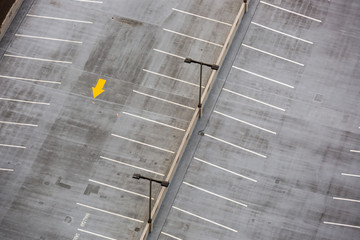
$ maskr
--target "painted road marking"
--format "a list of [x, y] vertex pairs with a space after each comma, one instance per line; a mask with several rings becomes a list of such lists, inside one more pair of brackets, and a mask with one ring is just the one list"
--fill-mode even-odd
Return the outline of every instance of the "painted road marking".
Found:
[[89, 212], [88, 214], [87, 212], [81, 222], [80, 226], [83, 227], [85, 227], [90, 216]]
[[14, 169], [0, 168], [0, 171], [6, 171], [13, 172], [14, 170]]
[[257, 180], [253, 179], [237, 173], [232, 171], [219, 166], [208, 162], [203, 160], [196, 157], [194, 157], [194, 159], [201, 162], [209, 165], [219, 169], [235, 175], [246, 179], [254, 182], [257, 182]]
[[161, 232], [161, 234], [165, 235], [174, 239], [178, 240], [182, 240], [182, 239], [169, 234], [165, 232]]
[[80, 203], [76, 203], [77, 205], [87, 208], [98, 211], [109, 214], [120, 217], [126, 219], [142, 223], [144, 223], [144, 221], [129, 217], [116, 213], [101, 209]]
[[205, 136], [207, 136], [218, 141], [225, 143], [229, 145], [240, 149], [245, 151], [259, 156], [265, 158], [266, 158], [268, 157], [264, 155], [251, 150], [245, 148], [234, 144], [221, 139], [215, 137], [208, 134], [205, 134]]
[[45, 105], [50, 105], [50, 103], [38, 102], [29, 101], [25, 100], [12, 99], [4, 98], [0, 98], [0, 100], [9, 101], [19, 102], [24, 103], [34, 104]]
[[176, 153], [172, 151], [167, 149], [162, 148], [152, 145], [144, 143], [139, 141], [124, 137], [119, 135], [114, 134], [110, 134], [115, 137], [116, 137], [132, 142], [140, 144], [146, 146], [156, 149], [167, 152], [172, 154]]
[[343, 198], [333, 197], [334, 200], [340, 200], [354, 202], [359, 202], [360, 204], [360, 200], [351, 199], [345, 198]]
[[304, 64], [291, 60], [287, 58], [282, 57], [278, 55], [273, 54], [269, 52], [256, 48], [245, 44], [242, 44], [242, 46], [246, 47], [259, 52], [275, 57], [289, 62], [302, 66], [304, 66]]
[[21, 80], [27, 81], [38, 82], [48, 83], [55, 84], [61, 84], [61, 82], [50, 81], [42, 80], [32, 79], [28, 78], [14, 77], [10, 76], [0, 75], [0, 78], [12, 79]]
[[245, 124], [256, 128], [262, 130], [276, 135], [276, 132], [263, 128], [253, 124], [247, 122], [233, 117], [217, 111], [215, 109], [214, 113], [216, 113], [226, 117], [234, 120]]
[[0, 124], [5, 124], [16, 125], [25, 126], [38, 127], [38, 125], [23, 123], [10, 122], [4, 121], [0, 121]]
[[[149, 199], [149, 197], [135, 192], [131, 191], [121, 188], [114, 186], [101, 182], [95, 180], [89, 179], [90, 182], [97, 183], [97, 184], [112, 188], [117, 190], [132, 194], [138, 196]], [[154, 198], [151, 199], [154, 200]]]
[[78, 41], [68, 40], [55, 38], [43, 37], [37, 36], [27, 35], [19, 34], [15, 34], [15, 36], [20, 37], [31, 38], [38, 39], [47, 40], [56, 41], [67, 42], [71, 43], [82, 44], [82, 42]]
[[151, 95], [144, 93], [139, 91], [133, 90], [133, 92], [146, 96], [152, 98], [162, 101], [176, 105], [182, 107], [192, 110], [195, 110], [195, 108], [191, 107], [181, 104], [171, 101], [161, 98]]
[[0, 147], [4, 147], [17, 148], [26, 149], [26, 147], [22, 146], [15, 145], [1, 144], [0, 143]]
[[71, 19], [59, 18], [55, 17], [43, 16], [39, 15], [27, 14], [28, 17], [32, 17], [41, 18], [47, 19], [58, 20], [63, 21], [76, 22], [81, 23], [92, 24], [92, 22], [88, 21], [77, 20]]
[[101, 156], [100, 157], [100, 158], [117, 163], [127, 166], [141, 170], [151, 173], [162, 176], [166, 176], [164, 174], [153, 171], [143, 168], [136, 166], [126, 163], [120, 161], [105, 157]]
[[247, 205], [237, 201], [231, 199], [218, 194], [212, 192], [196, 186], [186, 182], [182, 182], [185, 184], [189, 186], [199, 190], [215, 196], [223, 199], [237, 204], [242, 206], [247, 207]]
[[112, 238], [96, 233], [85, 230], [78, 228], [77, 230], [81, 232], [87, 233], [91, 235], [97, 236], [105, 239], [112, 240], [117, 240], [113, 238]]
[[171, 56], [179, 58], [184, 60], [186, 58], [184, 57], [170, 53], [162, 50], [156, 49], [154, 48], [153, 50], [158, 52], [161, 53]]
[[121, 112], [124, 114], [134, 117], [147, 121], [158, 124], [164, 126], [175, 129], [181, 131], [185, 131], [185, 129], [178, 128], [167, 124], [164, 124], [164, 123], [153, 120], [146, 118], [133, 114], [125, 112]]
[[205, 19], [211, 21], [223, 24], [231, 27], [232, 25], [232, 24], [217, 20], [210, 18], [195, 14], [181, 10], [174, 8], [172, 8], [172, 10], [182, 13], [193, 16]]
[[285, 111], [285, 109], [272, 105], [256, 99], [246, 96], [230, 90], [225, 88], [222, 89], [230, 93], [240, 96], [253, 101], [257, 102], [262, 104], [273, 108], [276, 109], [283, 111]]
[[216, 222], [200, 216], [184, 210], [174, 206], [171, 207], [177, 210], [187, 214], [198, 218], [213, 224], [229, 230], [234, 232], [238, 232], [238, 231], [224, 225], [220, 224]]
[[163, 28], [163, 30], [171, 33], [186, 37], [192, 39], [204, 42], [210, 44], [220, 47], [223, 47], [223, 45], [219, 44], [213, 42], [198, 38], [188, 35], [184, 34], [171, 30]]
[[360, 179], [360, 175], [351, 174], [345, 173], [341, 173], [341, 175], [346, 176], [355, 177], [359, 177]]
[[[73, 238], [72, 240], [78, 240], [80, 236], [80, 234], [78, 233], [76, 233]], [[78, 230], [79, 230], [79, 229], [78, 228]]]
[[95, 87], [92, 87], [93, 95], [94, 99], [99, 95], [105, 91], [104, 89], [103, 89], [106, 82], [106, 80], [104, 79], [98, 79], [98, 81]]
[[46, 59], [38, 58], [28, 57], [16, 55], [4, 54], [5, 57], [9, 57], [18, 58], [32, 60], [40, 61], [51, 62], [59, 63], [72, 64], [72, 62], [66, 61], [54, 60], [50, 59]]
[[74, 1], [82, 2], [95, 3], [104, 3], [101, 1], [87, 0], [76, 0]]
[[310, 19], [314, 21], [319, 22], [321, 23], [322, 21], [321, 20], [310, 17], [303, 14], [298, 13], [284, 8], [282, 8], [272, 4], [264, 2], [265, 1], [259, 1], [262, 3], [275, 8], [291, 13], [299, 16], [304, 17], [308, 19]]
[[350, 225], [338, 223], [332, 222], [324, 222], [324, 224], [329, 224], [333, 225], [342, 226], [353, 228], [359, 228], [360, 230], [360, 226]]
[[[183, 83], [188, 84], [190, 85], [198, 88], [199, 86], [199, 84], [196, 84], [186, 81], [176, 78], [172, 77], [162, 74], [158, 73], [145, 69], [142, 70], [145, 71], [145, 72], [153, 74], [158, 76], [167, 78], [173, 80], [178, 81]], [[202, 88], [205, 88], [203, 85]]]
[[313, 42], [297, 37], [293, 36], [294, 35], [287, 34], [283, 32], [276, 30], [272, 28], [270, 28], [261, 24], [254, 22], [250, 22], [255, 25], [266, 29], [280, 34], [293, 38], [297, 40], [298, 40], [311, 44], [313, 44]]
[[289, 85], [279, 81], [263, 76], [249, 71], [242, 68], [237, 67], [235, 66], [231, 66], [234, 68], [239, 70], [253, 75], [264, 79], [272, 82], [277, 83], [284, 86], [291, 88], [294, 88], [294, 86]]
[[359, 153], [360, 153], [360, 150], [350, 150], [350, 152]]

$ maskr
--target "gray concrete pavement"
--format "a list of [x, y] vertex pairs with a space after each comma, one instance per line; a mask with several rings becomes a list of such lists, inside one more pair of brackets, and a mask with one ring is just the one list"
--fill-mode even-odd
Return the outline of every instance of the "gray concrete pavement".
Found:
[[[0, 96], [0, 140], [0, 178], [1, 184], [0, 239], [140, 239], [147, 219], [147, 202], [148, 183], [137, 181], [131, 178], [134, 172], [161, 179], [167, 175], [182, 138], [197, 105], [198, 66], [185, 64], [184, 57], [216, 62], [231, 28], [226, 23], [233, 23], [242, 2], [231, 0], [220, 2], [212, 0], [202, 1], [64, 1], [42, 0], [24, 4], [14, 24], [1, 43], [0, 83], [2, 90]], [[106, 80], [104, 93], [93, 100], [92, 89], [100, 78]], [[154, 186], [153, 196], [155, 201], [160, 190], [159, 186]], [[210, 71], [204, 70], [204, 86], [209, 78]], [[207, 18], [215, 19], [224, 23], [216, 22]]]
[[[184, 56], [212, 63], [217, 60], [223, 44], [241, 3], [233, 0], [177, 1], [106, 1], [91, 2], [42, 0], [24, 4], [8, 33], [0, 44], [2, 56], [0, 64], [0, 156], [0, 221], [0, 239], [139, 239], [147, 222], [148, 182], [131, 179], [134, 172], [160, 179], [165, 179], [197, 104], [198, 66], [183, 63]], [[360, 178], [359, 155], [360, 148], [359, 83], [359, 3], [352, 1], [341, 2], [327, 1], [254, 0], [234, 40], [204, 109], [204, 114], [198, 123], [170, 187], [149, 239], [320, 239], [324, 240], [357, 239], [360, 225], [358, 182]], [[92, 90], [99, 78], [106, 79], [105, 92], [93, 100]], [[209, 69], [204, 69], [204, 86], [211, 75]], [[154, 184], [153, 195], [156, 200], [161, 187]]]
[[354, 148], [359, 145], [359, 56], [355, 53], [359, 47], [359, 32], [354, 29], [359, 20], [357, 2], [309, 1], [253, 1], [238, 34], [235, 38], [205, 111], [205, 117], [198, 124], [173, 181], [175, 189], [169, 191], [165, 204], [159, 214], [157, 225], [163, 225], [148, 239], [356, 239], [359, 235], [359, 194], [359, 154]]

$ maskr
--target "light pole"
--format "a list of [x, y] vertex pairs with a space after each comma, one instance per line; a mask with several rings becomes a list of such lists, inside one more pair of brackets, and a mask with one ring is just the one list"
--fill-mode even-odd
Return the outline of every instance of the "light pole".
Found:
[[151, 233], [152, 227], [151, 211], [151, 207], [152, 191], [152, 182], [156, 182], [160, 184], [160, 185], [164, 187], [168, 187], [169, 183], [170, 182], [164, 181], [162, 181], [158, 180], [143, 176], [139, 174], [133, 174], [133, 178], [136, 179], [143, 179], [148, 180], [150, 184], [149, 191], [149, 214], [148, 218], [149, 228], [149, 233]]
[[198, 104], [199, 112], [199, 117], [201, 117], [202, 113], [202, 105], [201, 101], [202, 89], [201, 91], [202, 85], [202, 67], [203, 65], [209, 67], [213, 70], [218, 70], [219, 68], [219, 66], [214, 64], [210, 64], [194, 60], [190, 58], [185, 58], [184, 62], [187, 63], [195, 63], [200, 64], [200, 75], [199, 92], [199, 100]]

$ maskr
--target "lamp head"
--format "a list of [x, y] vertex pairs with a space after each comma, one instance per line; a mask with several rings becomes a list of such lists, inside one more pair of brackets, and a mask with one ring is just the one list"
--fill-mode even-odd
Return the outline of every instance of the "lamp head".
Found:
[[191, 58], [185, 58], [184, 62], [186, 63], [190, 63], [189, 64], [193, 61], [192, 60]]
[[139, 174], [133, 174], [133, 178], [136, 179], [138, 179], [139, 180], [141, 175]]
[[161, 184], [161, 186], [166, 187], [170, 186], [169, 185], [169, 182], [165, 181], [162, 181]]
[[211, 66], [211, 69], [214, 70], [218, 70], [219, 68], [219, 66], [214, 64], [214, 65]]

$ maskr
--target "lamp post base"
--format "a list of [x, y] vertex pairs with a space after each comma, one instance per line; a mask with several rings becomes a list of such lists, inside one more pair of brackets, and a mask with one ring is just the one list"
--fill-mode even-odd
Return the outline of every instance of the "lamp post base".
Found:
[[149, 235], [152, 231], [152, 219], [150, 219], [148, 220], [149, 228]]
[[201, 118], [202, 114], [202, 104], [198, 104], [199, 112], [199, 118]]

